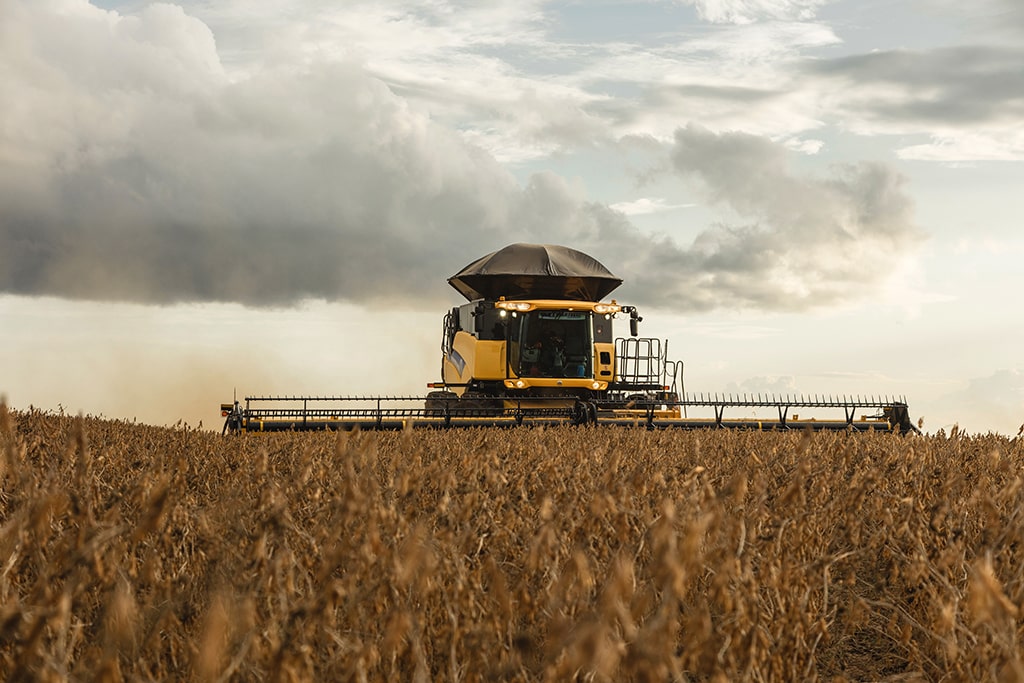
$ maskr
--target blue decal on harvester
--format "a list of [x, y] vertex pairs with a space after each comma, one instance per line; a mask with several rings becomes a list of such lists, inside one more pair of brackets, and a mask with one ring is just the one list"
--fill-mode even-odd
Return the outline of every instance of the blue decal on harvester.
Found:
[[449, 361], [456, 367], [458, 375], [462, 375], [466, 364], [464, 359], [457, 350], [453, 349], [452, 350], [449, 355]]

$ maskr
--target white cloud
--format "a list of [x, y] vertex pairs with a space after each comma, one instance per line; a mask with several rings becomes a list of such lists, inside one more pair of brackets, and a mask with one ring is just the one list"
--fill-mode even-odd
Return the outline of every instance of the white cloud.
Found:
[[[710, 308], [727, 299], [734, 305], [794, 310], [846, 300], [854, 290], [862, 295], [885, 282], [913, 248], [922, 234], [913, 221], [913, 205], [903, 189], [904, 179], [881, 164], [863, 164], [837, 168], [827, 177], [799, 177], [788, 168], [785, 147], [762, 138], [739, 133], [716, 134], [695, 125], [677, 131], [671, 158], [676, 172], [694, 184], [713, 206], [723, 206], [750, 222], [744, 225], [719, 225], [700, 234], [685, 252], [664, 243], [650, 261], [673, 265], [679, 276], [662, 284], [665, 299], [683, 302], [682, 307]], [[661, 269], [636, 273], [641, 282], [662, 275]]]
[[[696, 32], [681, 32], [677, 39], [663, 46], [618, 45], [591, 50], [586, 65], [562, 79], [592, 92], [603, 92], [609, 96], [580, 104], [588, 112], [607, 121], [614, 136], [649, 135], [670, 141], [675, 129], [691, 120], [713, 130], [744, 130], [751, 133], [781, 138], [822, 126], [819, 95], [793, 75], [803, 52], [838, 43], [835, 33], [822, 23], [779, 22], [744, 26], [714, 27]], [[615, 96], [622, 89], [624, 96]]]
[[619, 211], [628, 216], [633, 215], [645, 215], [670, 211], [682, 208], [689, 208], [695, 206], [694, 204], [669, 204], [666, 199], [655, 197], [642, 197], [635, 200], [611, 204], [609, 208]]
[[1024, 124], [999, 130], [981, 131], [960, 130], [936, 135], [927, 143], [906, 146], [898, 149], [897, 154], [901, 159], [949, 163], [979, 161], [1024, 161]]
[[[826, 24], [806, 21], [772, 21], [736, 26], [678, 25], [644, 43], [619, 41], [569, 42], [557, 39], [556, 12], [545, 3], [493, 2], [463, 6], [445, 2], [427, 4], [407, 2], [325, 4], [308, 0], [300, 3], [261, 3], [254, 18], [248, 17], [249, 5], [232, 2], [197, 6], [198, 15], [213, 27], [231, 74], [246, 74], [275, 64], [343, 59], [355, 61], [399, 95], [428, 112], [434, 120], [459, 129], [468, 140], [487, 149], [501, 162], [525, 161], [634, 133], [653, 134], [667, 141], [681, 121], [680, 113], [716, 130], [742, 128], [754, 133], [781, 136], [819, 126], [813, 95], [795, 86], [785, 67], [803, 51], [837, 43], [839, 39]], [[776, 8], [780, 17], [800, 3], [781, 2]], [[772, 3], [748, 3], [751, 8], [770, 13]], [[235, 18], [242, 11], [248, 16], [244, 24]]]
[[393, 92], [429, 114], [433, 120], [463, 131], [469, 142], [485, 147], [500, 161], [519, 161], [544, 156], [563, 145], [561, 134], [573, 143], [602, 134], [579, 106], [595, 97], [555, 79], [532, 79], [511, 63], [510, 56], [521, 52], [556, 59], [558, 47], [545, 43], [543, 3], [495, 1], [479, 3], [437, 2], [428, 4], [405, 1], [326, 3], [314, 1], [260, 3], [256, 20], [249, 19], [250, 3], [230, 1], [196, 7], [198, 15], [213, 26], [233, 74], [244, 76], [283, 64], [315, 65], [338, 60], [359, 64], [366, 74], [385, 83]]
[[813, 155], [819, 153], [825, 145], [824, 141], [820, 140], [795, 137], [781, 140], [787, 149], [799, 152], [808, 155]]
[[[857, 135], [928, 135], [932, 140], [901, 149], [903, 159], [945, 161], [1021, 158], [1020, 75], [1024, 58], [1018, 44], [997, 45], [979, 42], [991, 34], [965, 30], [963, 37], [979, 43], [913, 52], [894, 50], [829, 59], [823, 51], [842, 44], [842, 22], [831, 26], [816, 16], [826, 0], [664, 0], [665, 28], [633, 42], [607, 39], [577, 43], [560, 38], [558, 9], [541, 0], [468, 3], [445, 0], [426, 4], [400, 0], [330, 3], [314, 0], [252, 2], [186, 2], [194, 27], [216, 36], [216, 54], [227, 77], [238, 82], [269, 70], [314, 68], [328, 61], [352, 62], [418, 109], [504, 162], [530, 161], [631, 135], [650, 135], [669, 142], [676, 128], [692, 120], [714, 131], [740, 130], [787, 141], [806, 154], [818, 152], [824, 141], [804, 139], [803, 134], [832, 125]], [[987, 0], [969, 12], [953, 4], [945, 9], [951, 15], [1022, 27], [1020, 5], [1010, 0]], [[694, 23], [680, 4], [693, 6], [713, 25]], [[111, 22], [126, 25], [115, 13], [108, 13]], [[85, 2], [69, 2], [64, 7], [86, 7]]]
[[829, 0], [682, 0], [687, 4], [694, 5], [700, 16], [708, 21], [719, 23], [745, 24], [765, 20], [806, 20], [814, 17], [818, 8], [826, 4]]

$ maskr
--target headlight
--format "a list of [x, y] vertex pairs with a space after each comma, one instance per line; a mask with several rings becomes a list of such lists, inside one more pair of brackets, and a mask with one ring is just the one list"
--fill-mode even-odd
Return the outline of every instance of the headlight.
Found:
[[516, 387], [522, 389], [520, 388], [525, 388], [526, 384], [522, 379], [516, 381]]
[[518, 311], [527, 311], [532, 308], [532, 304], [525, 302], [518, 302], [500, 301], [496, 303], [496, 307], [500, 309]]
[[621, 311], [621, 307], [617, 305], [613, 304], [596, 304], [593, 309], [597, 313], [601, 314], [610, 313], [615, 313]]

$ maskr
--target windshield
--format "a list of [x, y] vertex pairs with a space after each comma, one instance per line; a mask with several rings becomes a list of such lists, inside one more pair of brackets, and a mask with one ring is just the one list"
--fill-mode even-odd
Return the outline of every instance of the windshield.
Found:
[[512, 347], [511, 362], [518, 375], [524, 377], [592, 377], [593, 334], [591, 312], [535, 310], [518, 316], [510, 332]]

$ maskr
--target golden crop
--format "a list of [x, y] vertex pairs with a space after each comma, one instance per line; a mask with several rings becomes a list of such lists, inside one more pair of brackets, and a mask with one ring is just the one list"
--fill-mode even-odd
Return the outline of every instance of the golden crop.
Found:
[[622, 427], [234, 436], [0, 408], [0, 678], [7, 680], [116, 680], [561, 681], [1024, 680], [1021, 639], [1024, 616], [1024, 440], [955, 434], [921, 437], [850, 433], [650, 432]]

